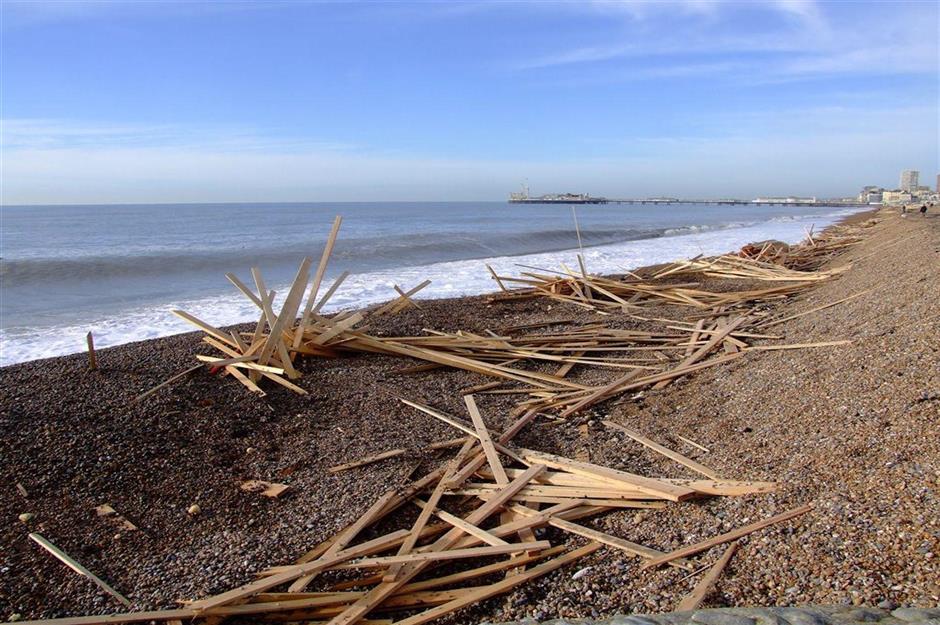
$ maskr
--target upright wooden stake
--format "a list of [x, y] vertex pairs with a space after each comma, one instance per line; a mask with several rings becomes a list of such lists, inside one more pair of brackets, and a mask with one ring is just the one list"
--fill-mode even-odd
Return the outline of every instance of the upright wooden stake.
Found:
[[97, 361], [95, 352], [93, 335], [91, 331], [89, 331], [86, 336], [87, 344], [88, 348], [89, 368], [92, 370], [98, 370]]

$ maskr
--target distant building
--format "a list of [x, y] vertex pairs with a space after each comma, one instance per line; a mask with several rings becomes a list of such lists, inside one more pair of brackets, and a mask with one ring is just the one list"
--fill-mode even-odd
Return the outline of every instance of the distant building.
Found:
[[940, 193], [940, 174], [938, 174], [936, 180], [936, 191], [939, 195]]
[[919, 171], [915, 170], [905, 170], [901, 172], [900, 181], [900, 190], [914, 193], [919, 185]]
[[789, 197], [761, 197], [751, 200], [752, 203], [763, 204], [811, 204], [817, 202], [816, 197], [800, 198], [791, 196]]
[[885, 190], [882, 195], [882, 203], [888, 205], [897, 205], [911, 202], [912, 198], [912, 194], [906, 190]]
[[882, 187], [874, 186], [867, 186], [862, 189], [858, 195], [858, 201], [867, 204], [881, 204], [883, 200], [883, 194], [884, 190]]

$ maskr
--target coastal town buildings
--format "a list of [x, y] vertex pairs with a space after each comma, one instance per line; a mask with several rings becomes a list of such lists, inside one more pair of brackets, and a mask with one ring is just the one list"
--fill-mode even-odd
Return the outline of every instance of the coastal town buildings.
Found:
[[883, 196], [884, 188], [877, 186], [865, 186], [860, 192], [857, 198], [859, 202], [869, 204], [881, 204], [883, 200]]
[[900, 179], [900, 190], [912, 193], [916, 192], [919, 185], [919, 171], [915, 170], [905, 170], [901, 172]]
[[897, 205], [911, 202], [913, 198], [912, 194], [906, 190], [885, 190], [882, 195], [882, 203], [886, 205]]
[[863, 187], [857, 196], [860, 203], [873, 204], [898, 205], [903, 203], [916, 202], [940, 202], [940, 174], [937, 175], [936, 190], [924, 185], [919, 185], [919, 170], [903, 170], [900, 175], [900, 184], [899, 188], [891, 190], [872, 185]]

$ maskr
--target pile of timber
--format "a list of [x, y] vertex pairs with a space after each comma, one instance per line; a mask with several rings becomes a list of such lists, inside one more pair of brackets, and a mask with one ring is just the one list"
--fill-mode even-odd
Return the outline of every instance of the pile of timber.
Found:
[[[627, 330], [607, 327], [603, 322], [565, 323], [570, 328], [547, 330], [554, 322], [479, 333], [426, 331], [424, 336], [381, 337], [367, 333], [369, 319], [417, 305], [410, 296], [428, 284], [427, 280], [408, 292], [396, 287], [399, 298], [373, 310], [345, 311], [328, 318], [319, 313], [348, 274], [344, 272], [318, 301], [318, 292], [341, 222], [337, 218], [304, 302], [312, 262], [304, 259], [279, 311], [273, 309], [274, 294], [268, 290], [258, 268], [251, 269], [256, 291], [231, 274], [226, 275], [233, 285], [259, 308], [259, 320], [253, 332], [226, 332], [184, 311], [173, 311], [206, 333], [203, 342], [220, 353], [198, 355], [199, 364], [141, 395], [139, 399], [202, 366], [217, 368], [258, 395], [266, 394], [260, 383], [267, 379], [300, 394], [307, 392], [295, 382], [301, 375], [294, 364], [298, 357], [335, 357], [344, 352], [381, 353], [418, 360], [425, 363], [402, 371], [418, 372], [440, 367], [458, 368], [495, 378], [479, 392], [521, 395], [515, 415], [534, 409], [567, 416], [603, 401], [649, 387], [660, 388], [685, 375], [744, 356], [751, 351], [829, 346], [846, 341], [780, 345], [766, 344], [784, 338], [761, 331], [762, 326], [780, 323], [761, 309], [764, 303], [794, 296], [820, 282], [837, 277], [845, 268], [809, 271], [733, 255], [693, 259], [671, 264], [647, 279], [638, 276], [606, 277], [589, 274], [579, 256], [580, 271], [526, 272], [520, 277], [500, 276], [489, 270], [502, 291], [497, 299], [545, 297], [606, 315], [617, 312], [662, 327], [654, 331]], [[794, 250], [817, 249], [824, 256], [858, 239], [857, 233], [820, 237], [816, 248], [806, 245], [789, 247], [788, 254], [806, 264], [813, 254]], [[566, 377], [574, 367], [598, 367], [622, 371], [622, 375], [602, 386], [587, 386]], [[642, 308], [663, 303], [694, 308], [693, 322], [641, 316]], [[703, 286], [707, 278], [748, 282], [745, 290], [709, 290]]]
[[[793, 270], [783, 266], [733, 255], [724, 255], [711, 258], [696, 258], [670, 265], [650, 278], [642, 278], [633, 274], [618, 278], [592, 275], [583, 270], [579, 274], [563, 266], [566, 271], [546, 273], [522, 272], [520, 277], [499, 276], [492, 272], [493, 278], [504, 292], [503, 299], [509, 299], [541, 296], [601, 313], [606, 311], [635, 312], [648, 305], [667, 304], [692, 307], [704, 310], [716, 307], [733, 308], [751, 307], [755, 304], [787, 298], [809, 288], [815, 283], [833, 278], [846, 269], [810, 272]], [[757, 289], [717, 292], [702, 288], [704, 278], [715, 278], [775, 283], [784, 283]], [[677, 283], [674, 279], [681, 276], [689, 281]], [[521, 285], [519, 289], [509, 289], [506, 285]]]
[[[177, 609], [34, 621], [31, 625], [90, 625], [109, 623], [186, 621], [216, 625], [226, 617], [246, 616], [290, 623], [327, 623], [331, 625], [352, 625], [359, 622], [419, 625], [507, 592], [520, 585], [572, 563], [606, 546], [642, 560], [641, 569], [666, 565], [694, 572], [701, 570], [689, 558], [716, 545], [737, 540], [753, 531], [809, 512], [808, 504], [667, 553], [574, 522], [618, 508], [658, 509], [694, 498], [768, 493], [774, 489], [774, 483], [730, 481], [719, 478], [713, 470], [614, 423], [607, 424], [704, 476], [700, 481], [650, 477], [511, 445], [513, 437], [533, 421], [535, 411], [527, 412], [499, 436], [489, 432], [471, 394], [464, 397], [470, 423], [413, 401], [408, 404], [466, 433], [455, 456], [407, 486], [384, 493], [357, 520], [292, 563], [259, 571], [255, 580], [222, 593], [194, 601], [186, 601]], [[379, 528], [393, 526], [391, 515], [408, 504], [421, 510], [409, 528], [385, 532]], [[564, 542], [537, 538], [534, 531], [546, 527], [589, 540], [585, 545], [569, 548]], [[711, 571], [703, 580], [711, 580], [718, 574]]]

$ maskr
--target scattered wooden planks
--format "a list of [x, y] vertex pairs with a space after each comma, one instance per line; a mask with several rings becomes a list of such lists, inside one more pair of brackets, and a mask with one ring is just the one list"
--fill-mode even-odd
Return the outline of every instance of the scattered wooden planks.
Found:
[[333, 466], [326, 469], [331, 473], [336, 473], [351, 469], [360, 467], [379, 462], [386, 459], [400, 456], [408, 452], [406, 449], [395, 449], [354, 461]]
[[[404, 402], [468, 435], [437, 446], [438, 450], [461, 448], [435, 470], [403, 487], [391, 487], [346, 528], [301, 556], [295, 563], [259, 571], [257, 579], [236, 588], [186, 604], [182, 609], [42, 621], [43, 625], [89, 625], [151, 621], [188, 621], [203, 625], [215, 625], [228, 616], [264, 615], [269, 619], [327, 621], [333, 625], [379, 622], [390, 613], [407, 612], [395, 622], [417, 625], [429, 622], [486, 598], [493, 597], [589, 555], [606, 546], [645, 561], [644, 567], [667, 564], [687, 571], [696, 567], [685, 557], [806, 511], [799, 509], [668, 554], [574, 521], [623, 506], [661, 507], [695, 497], [740, 495], [771, 490], [773, 484], [722, 480], [682, 480], [650, 477], [511, 445], [513, 438], [536, 418], [533, 410], [521, 416], [499, 436], [490, 431], [472, 394], [463, 398], [470, 422], [410, 400]], [[380, 524], [408, 501], [422, 509], [410, 528], [381, 533]], [[586, 545], [570, 550], [534, 536], [535, 529], [552, 527], [591, 541]], [[394, 450], [338, 466], [341, 470], [404, 454], [404, 450]], [[500, 581], [472, 587], [465, 584], [494, 573], [507, 573]], [[327, 576], [332, 572], [360, 572], [352, 580], [336, 583]], [[283, 486], [253, 479], [241, 486], [247, 490]], [[433, 568], [444, 561], [457, 568], [442, 575]], [[463, 506], [461, 515], [446, 508], [452, 503]], [[717, 568], [705, 578], [713, 580], [721, 570]], [[539, 501], [552, 505], [538, 510]], [[477, 562], [481, 557], [491, 561], [482, 565]], [[308, 590], [313, 583], [324, 587]]]

